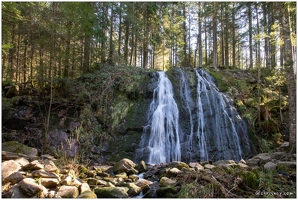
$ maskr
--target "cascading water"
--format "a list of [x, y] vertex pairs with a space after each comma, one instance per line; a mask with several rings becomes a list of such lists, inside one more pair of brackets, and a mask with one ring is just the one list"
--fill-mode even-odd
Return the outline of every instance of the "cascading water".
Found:
[[[201, 69], [194, 69], [194, 72], [187, 71], [185, 72], [179, 68], [176, 77], [180, 80], [178, 85], [180, 89], [179, 95], [176, 99], [179, 106], [179, 110], [174, 98], [173, 86], [164, 72], [158, 72], [159, 77], [158, 84], [153, 93], [153, 99], [150, 105], [148, 116], [148, 125], [144, 127], [140, 143], [136, 153], [136, 160], [144, 160], [148, 163], [152, 164], [161, 163], [167, 163], [175, 160], [187, 162], [210, 160], [222, 160], [232, 159], [238, 161], [244, 156], [243, 148], [246, 154], [250, 151], [246, 125], [234, 107], [231, 99], [225, 94], [219, 92], [212, 77], [205, 71]], [[191, 78], [188, 77], [193, 74], [196, 81], [192, 81], [192, 85], [189, 84]]]
[[198, 138], [198, 147], [200, 155], [200, 160], [207, 160], [211, 158], [213, 160], [228, 159], [239, 160], [243, 157], [238, 134], [242, 134], [247, 132], [245, 124], [235, 109], [232, 105], [232, 100], [226, 95], [220, 92], [216, 86], [212, 77], [204, 70], [195, 70], [198, 82], [197, 89], [197, 114], [198, 118], [196, 134]]
[[173, 95], [173, 89], [172, 85], [170, 81], [164, 72], [158, 72], [159, 77], [158, 84], [157, 88], [155, 88], [152, 102], [151, 101], [148, 117], [149, 124], [144, 127], [144, 133], [141, 139], [142, 150], [149, 153], [147, 163], [151, 164], [164, 163], [168, 163], [171, 161], [180, 161], [181, 157], [180, 147], [179, 132], [179, 124], [178, 120], [179, 116], [179, 111]]

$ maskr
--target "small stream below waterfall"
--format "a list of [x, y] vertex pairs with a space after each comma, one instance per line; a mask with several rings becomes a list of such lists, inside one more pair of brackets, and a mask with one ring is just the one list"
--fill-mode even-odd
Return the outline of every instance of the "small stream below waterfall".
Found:
[[[212, 76], [202, 69], [193, 69], [193, 71], [184, 71], [178, 67], [175, 81], [179, 82], [179, 88], [175, 88], [173, 86], [166, 73], [161, 71], [157, 72], [158, 76], [158, 83], [154, 91], [152, 100], [147, 115], [148, 124], [144, 126], [140, 143], [135, 156], [136, 161], [143, 160], [149, 164], [166, 163], [173, 161], [182, 161], [187, 162], [213, 160], [226, 160], [231, 159], [239, 162], [243, 156], [243, 148], [249, 152], [249, 142], [247, 134], [247, 128], [245, 123], [233, 105], [232, 99], [227, 95], [219, 91]], [[196, 80], [196, 84], [191, 86], [189, 80], [191, 74]], [[175, 92], [174, 89], [179, 91]]]

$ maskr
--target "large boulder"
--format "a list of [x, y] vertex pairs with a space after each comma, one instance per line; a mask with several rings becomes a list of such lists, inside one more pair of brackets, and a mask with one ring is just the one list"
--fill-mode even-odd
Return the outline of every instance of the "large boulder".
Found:
[[23, 174], [19, 172], [14, 172], [11, 174], [2, 181], [5, 183], [10, 182], [11, 184], [15, 184], [19, 182], [23, 179]]
[[26, 178], [24, 179], [19, 183], [20, 187], [20, 190], [25, 194], [30, 197], [32, 197], [43, 191], [43, 187], [42, 186], [37, 184], [34, 179], [30, 178]]
[[13, 160], [8, 160], [10, 161], [6, 161], [2, 162], [2, 181], [15, 172], [18, 172], [21, 168], [21, 167], [17, 162]]
[[121, 160], [114, 165], [114, 169], [113, 170], [115, 174], [125, 172], [129, 175], [132, 174], [136, 174], [139, 172], [135, 169], [136, 165], [133, 161], [132, 161], [129, 159], [125, 158]]
[[37, 156], [38, 152], [36, 148], [29, 147], [23, 144], [16, 141], [7, 141], [9, 142], [2, 143], [2, 150], [5, 151], [16, 153], [20, 153], [24, 154], [28, 156]]
[[97, 198], [125, 198], [129, 197], [128, 193], [129, 188], [125, 187], [104, 187], [100, 188], [95, 188], [94, 191], [97, 196]]

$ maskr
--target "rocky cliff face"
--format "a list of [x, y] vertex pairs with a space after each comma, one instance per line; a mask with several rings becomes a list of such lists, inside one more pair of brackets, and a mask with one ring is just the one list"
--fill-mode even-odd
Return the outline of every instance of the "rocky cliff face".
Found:
[[[4, 98], [2, 107], [3, 117], [3, 142], [10, 141], [18, 141], [29, 146], [37, 148], [40, 153], [45, 144], [43, 138], [46, 134], [48, 150], [52, 155], [61, 156], [77, 156], [70, 153], [74, 145], [80, 147], [76, 151], [83, 160], [89, 159], [94, 163], [104, 163], [108, 161], [115, 161], [125, 158], [134, 159], [143, 132], [143, 128], [147, 123], [147, 115], [154, 91], [158, 84], [158, 73], [146, 71], [142, 69], [126, 67], [102, 67], [101, 69], [91, 74], [84, 75], [75, 81], [59, 81], [55, 88], [52, 109], [50, 115], [49, 133], [45, 133], [45, 124], [49, 99], [49, 92], [45, 91], [35, 96], [19, 96], [8, 99]], [[198, 128], [198, 117], [195, 113], [198, 82], [194, 69], [188, 69], [183, 72], [178, 67], [166, 72], [173, 85], [175, 99], [180, 113], [179, 124], [183, 133], [181, 137], [182, 145], [182, 161], [202, 160], [195, 143], [198, 138], [191, 145], [188, 141], [190, 131], [195, 132]], [[208, 147], [211, 157], [217, 159], [228, 159], [224, 157], [215, 158], [212, 154], [217, 154], [219, 147]], [[209, 142], [214, 142], [215, 136], [209, 136]], [[244, 157], [249, 153], [247, 149], [243, 153]], [[205, 126], [212, 127], [212, 122]], [[192, 119], [194, 124], [189, 124]], [[230, 159], [240, 160], [234, 157]], [[187, 95], [183, 94], [188, 91]], [[183, 85], [187, 82], [187, 86]]]

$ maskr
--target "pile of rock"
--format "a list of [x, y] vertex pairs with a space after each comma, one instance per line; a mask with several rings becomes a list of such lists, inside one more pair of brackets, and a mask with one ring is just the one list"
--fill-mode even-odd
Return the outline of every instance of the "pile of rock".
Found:
[[[243, 159], [237, 163], [232, 160], [222, 160], [214, 162], [194, 162], [187, 164], [183, 162], [172, 162], [168, 164], [148, 165], [143, 161], [137, 164], [130, 160], [125, 158], [112, 165], [93, 166], [88, 168], [82, 165], [75, 164], [65, 166], [58, 168], [55, 163], [55, 159], [51, 156], [45, 155], [38, 157], [35, 155], [27, 155], [2, 151], [2, 197], [11, 198], [26, 198], [30, 197], [37, 198], [120, 198], [139, 197], [148, 198], [175, 197], [181, 188], [181, 177], [187, 174], [198, 174], [200, 178], [221, 186], [219, 182], [214, 177], [214, 173], [218, 168], [228, 172], [237, 168], [241, 171], [249, 171], [253, 168], [262, 168], [266, 170], [279, 169], [285, 169], [287, 172], [296, 170], [296, 162], [277, 160], [285, 157], [281, 153], [265, 154], [259, 154], [250, 159], [246, 163]], [[295, 174], [295, 183], [296, 181], [296, 173]]]

